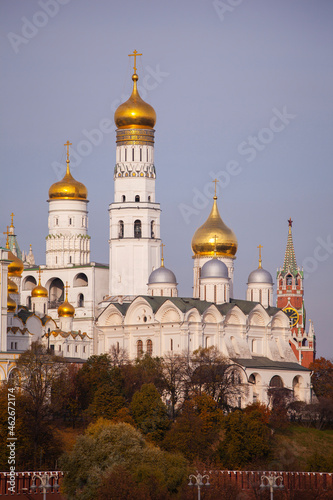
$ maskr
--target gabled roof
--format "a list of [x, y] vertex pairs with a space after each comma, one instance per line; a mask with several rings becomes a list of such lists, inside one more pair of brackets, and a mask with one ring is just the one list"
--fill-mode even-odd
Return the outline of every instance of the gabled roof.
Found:
[[232, 361], [246, 368], [270, 369], [279, 370], [286, 370], [305, 371], [309, 372], [310, 370], [295, 362], [288, 362], [274, 361], [266, 357], [262, 356], [254, 356], [251, 358], [232, 358]]

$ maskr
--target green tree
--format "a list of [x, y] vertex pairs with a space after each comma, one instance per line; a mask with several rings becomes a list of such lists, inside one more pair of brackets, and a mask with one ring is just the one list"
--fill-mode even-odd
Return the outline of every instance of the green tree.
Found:
[[149, 384], [144, 384], [140, 391], [136, 392], [133, 397], [130, 406], [130, 411], [134, 421], [137, 426], [143, 433], [146, 436], [156, 443], [160, 443], [163, 438], [165, 433], [169, 427], [169, 422], [166, 405], [162, 402], [161, 397], [153, 383]]
[[266, 407], [258, 404], [252, 404], [245, 411], [238, 409], [231, 413], [225, 418], [224, 425], [224, 438], [219, 448], [221, 461], [226, 468], [235, 469], [240, 469], [244, 467], [256, 466], [267, 459], [270, 455], [271, 449], [271, 431], [268, 424], [269, 416], [269, 412]]
[[79, 436], [71, 452], [62, 457], [61, 466], [67, 473], [64, 479], [64, 492], [69, 500], [95, 500], [99, 495], [99, 490], [107, 484], [116, 468], [121, 466], [128, 472], [137, 484], [149, 485], [153, 477], [160, 490], [164, 488], [171, 493], [177, 491], [187, 474], [187, 463], [182, 457], [164, 452], [158, 448], [146, 442], [140, 432], [129, 425], [124, 423], [115, 424], [100, 418], [96, 423], [90, 425], [83, 436]]

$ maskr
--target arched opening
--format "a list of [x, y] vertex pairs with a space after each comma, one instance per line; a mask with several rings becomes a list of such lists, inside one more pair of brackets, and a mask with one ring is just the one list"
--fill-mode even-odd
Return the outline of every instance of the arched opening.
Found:
[[303, 380], [301, 376], [295, 376], [293, 380], [293, 387], [294, 397], [297, 399], [301, 399], [301, 390], [303, 386]]
[[22, 285], [22, 289], [25, 291], [32, 290], [37, 284], [37, 283], [36, 279], [32, 276], [27, 276], [24, 280]]
[[49, 288], [49, 302], [48, 307], [52, 309], [53, 308], [57, 308], [64, 300], [64, 285], [61, 279], [57, 278], [55, 278], [50, 281]]
[[124, 195], [122, 195], [122, 202], [125, 202], [126, 200], [126, 196]]
[[119, 232], [118, 236], [120, 240], [121, 239], [124, 237], [124, 224], [123, 220], [120, 220], [119, 223], [118, 234]]
[[308, 341], [305, 337], [302, 341], [302, 345], [303, 347], [308, 346]]
[[148, 196], [148, 202], [152, 201], [151, 200], [151, 196]]
[[141, 222], [140, 220], [135, 220], [134, 225], [134, 237], [137, 238], [141, 238], [142, 235]]
[[155, 236], [155, 222], [153, 221], [151, 221], [151, 238], [154, 238]]
[[286, 285], [288, 286], [292, 286], [292, 275], [288, 274], [286, 277]]
[[79, 287], [88, 286], [88, 279], [85, 273], [80, 273], [76, 275], [73, 281], [73, 287]]
[[135, 197], [135, 202], [140, 202], [140, 197], [141, 196], [137, 195]]
[[147, 354], [150, 356], [152, 356], [153, 350], [153, 344], [152, 340], [148, 339], [146, 345], [147, 350]]
[[142, 340], [138, 340], [137, 343], [137, 358], [138, 358], [142, 357], [143, 353], [143, 344]]
[[77, 307], [84, 307], [84, 296], [81, 292], [78, 296], [77, 301]]
[[279, 389], [284, 387], [283, 382], [280, 376], [276, 375], [275, 376], [274, 375], [270, 381], [269, 386], [269, 387], [275, 389]]

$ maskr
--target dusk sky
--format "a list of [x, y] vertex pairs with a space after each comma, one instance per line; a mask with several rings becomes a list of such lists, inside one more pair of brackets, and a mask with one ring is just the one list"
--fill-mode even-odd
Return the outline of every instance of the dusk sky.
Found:
[[[12, 211], [20, 249], [27, 251], [31, 242], [37, 264], [45, 264], [49, 186], [64, 176], [65, 141], [72, 141], [72, 175], [87, 186], [89, 203], [89, 234], [91, 238], [91, 261], [108, 263], [108, 206], [113, 200], [113, 172], [115, 161], [115, 128], [112, 117], [117, 106], [130, 96], [133, 60], [127, 56], [135, 49], [142, 54], [137, 63], [141, 97], [153, 106], [157, 115], [155, 140], [156, 200], [162, 205], [161, 234], [165, 246], [165, 265], [177, 275], [179, 296], [191, 296], [193, 281], [191, 239], [196, 229], [206, 220], [212, 206], [213, 178], [218, 177], [218, 206], [223, 219], [238, 237], [234, 297], [245, 299], [247, 277], [258, 265], [258, 244], [263, 245], [263, 267], [270, 271], [275, 281], [277, 268], [283, 265], [290, 216], [293, 221], [293, 238], [298, 266], [303, 266], [306, 277], [304, 281], [307, 321], [312, 318], [317, 338], [317, 356], [333, 357], [332, 327], [333, 317], [333, 201], [332, 191], [333, 3], [329, 0], [154, 0], [10, 0], [0, 0], [1, 48], [1, 233], [6, 230]], [[0, 246], [5, 246], [5, 237], [1, 234]], [[101, 123], [110, 125], [101, 131]]]

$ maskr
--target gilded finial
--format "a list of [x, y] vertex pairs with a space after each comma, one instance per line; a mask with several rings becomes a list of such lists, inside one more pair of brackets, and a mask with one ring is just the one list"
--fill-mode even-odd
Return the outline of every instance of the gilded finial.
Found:
[[259, 264], [258, 268], [261, 269], [262, 267], [261, 248], [262, 250], [263, 246], [259, 244], [259, 246], [257, 247], [259, 250]]
[[11, 219], [11, 223], [10, 227], [13, 228], [14, 228], [13, 220], [14, 216], [14, 213], [11, 213], [10, 215]]
[[135, 50], [134, 49], [133, 54], [130, 54], [127, 56], [132, 57], [133, 55], [134, 59], [134, 64], [133, 68], [135, 76], [137, 74], [136, 71], [137, 71], [136, 62], [136, 57], [138, 56], [142, 56], [142, 52], [141, 54], [139, 53]]
[[64, 287], [66, 291], [65, 293], [66, 293], [65, 297], [65, 301], [68, 301], [68, 289], [71, 287], [68, 285], [68, 281], [66, 281], [66, 283], [65, 287]]
[[217, 199], [216, 191], [217, 189], [217, 182], [218, 184], [219, 180], [215, 179], [211, 182], [215, 183], [214, 199]]
[[69, 142], [69, 140], [67, 140], [67, 142], [63, 145], [67, 147], [67, 157], [66, 161], [67, 167], [67, 174], [69, 171], [69, 165], [70, 161], [69, 157], [70, 157], [69, 151], [69, 147], [73, 144]]
[[11, 234], [9, 230], [9, 226], [7, 226], [7, 231], [2, 233], [5, 235], [6, 235], [6, 249], [9, 249], [9, 234]]
[[38, 272], [39, 280], [38, 285], [41, 286], [41, 275], [43, 271], [41, 269], [39, 265]]
[[164, 251], [163, 251], [165, 246], [162, 242], [161, 245], [161, 267], [164, 267]]

